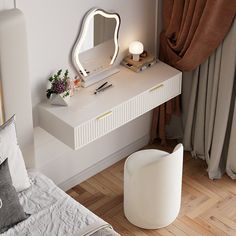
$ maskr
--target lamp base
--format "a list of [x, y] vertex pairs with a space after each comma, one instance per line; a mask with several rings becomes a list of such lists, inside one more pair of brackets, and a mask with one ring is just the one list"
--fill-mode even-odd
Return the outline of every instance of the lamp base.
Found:
[[133, 60], [135, 61], [139, 61], [139, 54], [133, 54], [132, 57]]

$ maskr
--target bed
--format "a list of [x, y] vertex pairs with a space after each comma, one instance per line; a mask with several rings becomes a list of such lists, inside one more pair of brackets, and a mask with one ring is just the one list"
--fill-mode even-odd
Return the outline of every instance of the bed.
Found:
[[28, 168], [28, 174], [30, 182], [30, 187], [22, 191], [18, 191], [18, 197], [23, 210], [27, 214], [27, 218], [5, 231], [1, 236], [25, 236], [23, 235], [32, 236], [58, 236], [62, 235], [81, 236], [89, 235], [98, 236], [115, 236], [120, 235], [113, 230], [111, 225], [104, 221], [72, 198], [60, 189], [48, 178], [42, 174], [36, 171], [29, 170], [29, 168], [34, 168], [33, 139], [32, 105], [30, 95], [30, 81], [28, 71], [28, 58], [24, 16], [18, 9], [13, 9], [0, 12], [0, 76], [2, 87], [0, 98], [0, 122], [6, 120], [14, 114], [16, 114], [16, 125], [18, 140], [24, 156], [24, 162]]
[[2, 236], [23, 236], [21, 235], [34, 236], [64, 236], [68, 235], [78, 236], [82, 235], [105, 236], [116, 236], [120, 235], [114, 231], [110, 225], [91, 212], [86, 208], [77, 202], [56, 186], [50, 179], [38, 172], [28, 172], [31, 184], [30, 188], [19, 193], [20, 202], [24, 210], [28, 215], [27, 219], [19, 223], [1, 235]]

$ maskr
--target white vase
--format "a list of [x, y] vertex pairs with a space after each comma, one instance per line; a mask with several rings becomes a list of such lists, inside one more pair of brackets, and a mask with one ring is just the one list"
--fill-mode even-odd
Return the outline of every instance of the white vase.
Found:
[[70, 96], [64, 96], [65, 93], [61, 93], [63, 94], [52, 94], [51, 98], [50, 99], [50, 103], [53, 105], [64, 106], [68, 106], [70, 98]]

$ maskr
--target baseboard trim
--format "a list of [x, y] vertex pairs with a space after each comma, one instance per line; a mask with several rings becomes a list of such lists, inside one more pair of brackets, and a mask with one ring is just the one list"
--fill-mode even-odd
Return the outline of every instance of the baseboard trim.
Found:
[[95, 175], [103, 170], [107, 168], [126, 157], [132, 153], [144, 147], [144, 146], [148, 144], [149, 140], [149, 135], [146, 135], [141, 138], [123, 148], [116, 152], [108, 156], [102, 160], [83, 171], [63, 182], [58, 185], [62, 190], [66, 191], [73, 187], [74, 186], [79, 184], [89, 178]]

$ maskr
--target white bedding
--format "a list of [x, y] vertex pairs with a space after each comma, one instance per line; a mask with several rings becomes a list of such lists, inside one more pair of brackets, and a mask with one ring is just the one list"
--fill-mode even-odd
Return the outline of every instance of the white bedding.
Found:
[[99, 235], [108, 236], [115, 236], [120, 235], [113, 231], [110, 225], [91, 212], [86, 208], [77, 202], [60, 189], [49, 179], [40, 173], [32, 172], [29, 175], [31, 182], [31, 187], [23, 192], [19, 193], [19, 198], [25, 212], [30, 215], [25, 221], [19, 223], [1, 235], [2, 236], [24, 236], [22, 235], [31, 236], [77, 236], [86, 235], [101, 236]]

